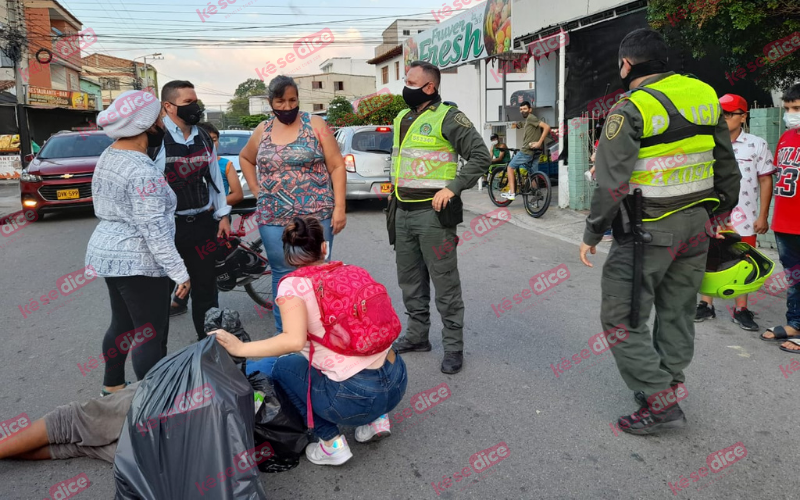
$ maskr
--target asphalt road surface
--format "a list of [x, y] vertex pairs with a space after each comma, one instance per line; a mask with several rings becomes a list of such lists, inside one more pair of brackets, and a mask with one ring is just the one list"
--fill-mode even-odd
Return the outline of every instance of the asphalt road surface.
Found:
[[[561, 362], [590, 347], [590, 338], [599, 333], [600, 275], [604, 254], [593, 255], [594, 269], [585, 268], [579, 261], [575, 245], [506, 223], [458, 247], [466, 314], [464, 371], [456, 375], [441, 374], [441, 322], [432, 304], [432, 352], [403, 354], [410, 374], [405, 398], [395, 412], [412, 407], [422, 392], [446, 383], [450, 397], [393, 425], [391, 438], [367, 446], [355, 442], [352, 428], [344, 429], [355, 457], [339, 468], [315, 466], [304, 459], [296, 470], [260, 476], [270, 499], [435, 499], [483, 498], [504, 499], [800, 499], [800, 477], [797, 473], [800, 435], [790, 422], [797, 414], [800, 373], [782, 372], [793, 356], [733, 325], [721, 302], [717, 319], [698, 326], [695, 358], [687, 373], [688, 397], [681, 404], [690, 423], [686, 429], [664, 436], [640, 437], [614, 432], [609, 423], [638, 409], [619, 375], [610, 353], [594, 354], [567, 370]], [[58, 405], [99, 396], [103, 366], [84, 375], [77, 366], [100, 354], [102, 337], [111, 318], [105, 284], [100, 279], [25, 316], [19, 308], [55, 288], [58, 278], [83, 267], [86, 244], [97, 221], [92, 214], [53, 215], [2, 238], [2, 285], [0, 300], [3, 333], [0, 354], [0, 422], [24, 413], [35, 420]], [[393, 252], [387, 241], [381, 204], [365, 202], [350, 206], [347, 227], [335, 240], [332, 257], [367, 268], [378, 281], [386, 284], [403, 323], [406, 319], [396, 278]], [[0, 463], [0, 499], [44, 499], [53, 485], [85, 472], [92, 485], [75, 498], [113, 499], [114, 487], [112, 465], [89, 459], [60, 461]], [[242, 292], [221, 293], [220, 305], [240, 311], [246, 329], [257, 340], [273, 334], [272, 322], [259, 318], [252, 301]], [[173, 319], [168, 347], [171, 353], [196, 340], [189, 314]], [[770, 298], [753, 307], [762, 326], [782, 324], [785, 300]], [[747, 452], [743, 458], [703, 477], [696, 473], [713, 462], [716, 453], [739, 443]], [[569, 276], [546, 289], [522, 294], [540, 274], [564, 265]], [[486, 465], [479, 458], [483, 455], [503, 459]], [[466, 214], [462, 234], [476, 214]], [[490, 454], [501, 442], [505, 452]], [[125, 372], [134, 379], [129, 361]]]

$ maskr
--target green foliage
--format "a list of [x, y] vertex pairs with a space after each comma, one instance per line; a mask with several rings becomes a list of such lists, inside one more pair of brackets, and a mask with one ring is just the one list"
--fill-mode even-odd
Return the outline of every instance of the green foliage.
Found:
[[360, 101], [358, 108], [358, 115], [362, 117], [363, 124], [378, 125], [391, 125], [399, 112], [408, 107], [401, 95], [382, 94]]
[[253, 129], [257, 127], [261, 122], [269, 118], [269, 115], [263, 114], [256, 115], [252, 115], [241, 117], [238, 122], [244, 127], [249, 129]]
[[[753, 81], [764, 90], [787, 87], [800, 78], [800, 52], [787, 56], [786, 53], [772, 61], [764, 57], [770, 50], [773, 43], [787, 37], [792, 38], [800, 29], [800, 3], [795, 0], [650, 0], [648, 7], [649, 25], [662, 33], [671, 45], [681, 45], [691, 50], [694, 57], [701, 58], [707, 55], [706, 48], [714, 47], [722, 52], [722, 63], [734, 72], [745, 73], [747, 77], [754, 76]], [[799, 50], [791, 45], [792, 50]]]
[[234, 117], [234, 121], [238, 121], [240, 117], [247, 116], [249, 115], [249, 100], [245, 97], [241, 98], [235, 97], [228, 102], [228, 114]]
[[263, 80], [254, 78], [250, 78], [238, 86], [234, 94], [236, 98], [245, 98], [254, 95], [263, 95], [267, 93], [267, 88]]
[[349, 101], [340, 96], [335, 98], [331, 101], [327, 115], [327, 121], [331, 127], [367, 125], [391, 125], [396, 115], [407, 106], [401, 96], [389, 94], [380, 94], [367, 97], [358, 101], [358, 109], [355, 113]]
[[343, 126], [344, 121], [346, 116], [353, 115], [353, 109], [351, 103], [343, 96], [337, 96], [330, 102], [327, 113], [327, 121], [330, 126]]

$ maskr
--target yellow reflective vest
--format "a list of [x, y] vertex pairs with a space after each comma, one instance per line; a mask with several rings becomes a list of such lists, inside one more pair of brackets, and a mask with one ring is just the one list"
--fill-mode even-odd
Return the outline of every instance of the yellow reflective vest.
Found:
[[457, 176], [457, 154], [454, 148], [442, 135], [442, 125], [445, 117], [452, 106], [439, 104], [435, 110], [427, 109], [413, 121], [401, 144], [399, 140], [402, 120], [411, 109], [402, 110], [394, 119], [393, 168], [394, 192], [398, 200], [405, 202], [420, 202], [433, 200], [429, 198], [423, 200], [402, 200], [397, 192], [399, 187], [413, 189], [442, 189]]
[[675, 74], [647, 86], [634, 89], [628, 98], [637, 108], [643, 119], [644, 127], [637, 161], [629, 183], [629, 194], [638, 188], [642, 189], [644, 209], [647, 216], [643, 221], [656, 221], [676, 212], [704, 202], [714, 202], [717, 207], [720, 202], [714, 190], [714, 133], [722, 110], [713, 87], [693, 78]]

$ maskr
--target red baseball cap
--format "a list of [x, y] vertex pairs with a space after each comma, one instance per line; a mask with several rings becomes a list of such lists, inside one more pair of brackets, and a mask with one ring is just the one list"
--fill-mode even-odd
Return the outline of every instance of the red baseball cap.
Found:
[[748, 111], [748, 105], [746, 100], [742, 97], [738, 95], [732, 94], [724, 94], [719, 100], [723, 111], [732, 112], [739, 110], [746, 112]]

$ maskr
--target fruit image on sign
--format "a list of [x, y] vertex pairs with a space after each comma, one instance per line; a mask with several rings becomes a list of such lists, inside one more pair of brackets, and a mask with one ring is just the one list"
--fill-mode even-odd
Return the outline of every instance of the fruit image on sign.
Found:
[[486, 6], [484, 26], [484, 40], [487, 56], [510, 51], [512, 38], [511, 29], [511, 9], [510, 0], [490, 0]]
[[404, 64], [405, 72], [407, 75], [410, 68], [410, 63], [414, 61], [419, 59], [418, 51], [418, 47], [413, 38], [410, 37], [404, 41]]

